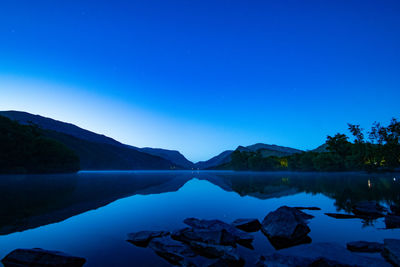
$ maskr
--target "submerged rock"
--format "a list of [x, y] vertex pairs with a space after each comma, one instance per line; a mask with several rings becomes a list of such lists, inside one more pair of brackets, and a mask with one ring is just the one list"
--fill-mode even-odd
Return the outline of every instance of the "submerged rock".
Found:
[[150, 241], [154, 238], [165, 236], [169, 234], [169, 232], [165, 231], [141, 231], [139, 232], [134, 233], [130, 233], [129, 232], [127, 241], [134, 244], [134, 245], [142, 247], [147, 247]]
[[338, 219], [351, 219], [360, 218], [359, 216], [348, 214], [331, 213], [325, 213], [325, 215]]
[[310, 228], [307, 226], [309, 218], [310, 219], [314, 217], [305, 213], [295, 208], [291, 208], [286, 206], [283, 206], [268, 214], [264, 219], [262, 223], [262, 231], [268, 238], [273, 246], [278, 249], [288, 247], [299, 244], [304, 243], [310, 242], [312, 240], [306, 235], [310, 232]]
[[365, 201], [357, 203], [353, 207], [353, 213], [357, 215], [373, 218], [376, 218], [383, 217], [386, 210], [383, 206], [374, 201]]
[[186, 218], [183, 222], [189, 226], [200, 229], [223, 229], [225, 226], [227, 224], [219, 220], [209, 220], [194, 218]]
[[383, 244], [375, 242], [357, 241], [353, 242], [351, 242], [347, 243], [347, 249], [353, 252], [363, 252], [370, 253], [381, 252], [383, 249]]
[[386, 258], [387, 260], [395, 266], [400, 266], [400, 240], [398, 239], [384, 239], [384, 248], [382, 252], [382, 256]]
[[259, 261], [257, 266], [279, 267], [286, 266], [333, 266], [337, 267], [342, 266], [363, 266], [370, 267], [374, 266], [385, 267], [391, 265], [381, 258], [364, 256], [349, 252], [346, 248], [334, 243], [314, 243], [316, 244], [303, 245], [285, 249], [276, 252], [271, 255], [265, 256], [263, 261]]
[[236, 247], [236, 237], [231, 233], [224, 229], [219, 230], [211, 229], [184, 228], [184, 229], [179, 230], [172, 233], [172, 238], [179, 241], [189, 244], [194, 241], [198, 242], [202, 242], [208, 244], [230, 246]]
[[[191, 227], [184, 228], [171, 233], [163, 231], [142, 231], [135, 233], [128, 234], [128, 241], [139, 246], [149, 246], [158, 255], [166, 260], [171, 264], [183, 266], [195, 266], [194, 261], [205, 260], [209, 263], [211, 259], [218, 259], [211, 266], [244, 266], [244, 260], [237, 254], [236, 247], [239, 244], [252, 248], [251, 244], [254, 238], [253, 236], [234, 227], [234, 226], [218, 220], [202, 220], [194, 218], [189, 218], [183, 221]], [[202, 256], [206, 258], [200, 258], [196, 256]], [[188, 259], [193, 257], [197, 257], [194, 259]]]
[[209, 265], [208, 267], [242, 267], [245, 265], [245, 261], [239, 255], [235, 253], [227, 253], [221, 257], [215, 262]]
[[198, 254], [208, 258], [218, 258], [224, 256], [224, 255], [232, 252], [233, 251], [233, 247], [229, 246], [217, 245], [204, 243], [202, 242], [193, 241], [188, 245], [194, 250], [192, 251], [198, 252]]
[[250, 219], [244, 218], [246, 219], [238, 219], [233, 222], [232, 225], [237, 228], [244, 231], [249, 232], [255, 232], [260, 230], [261, 226], [261, 224], [258, 219]]
[[172, 238], [179, 241], [184, 242], [189, 244], [194, 241], [198, 242], [202, 242], [207, 244], [222, 245], [228, 245], [235, 246], [236, 244], [234, 238], [224, 238], [226, 231], [224, 230], [218, 230], [187, 228], [182, 229], [172, 233]]
[[352, 267], [352, 266], [332, 260], [327, 259], [322, 257], [319, 257], [315, 259], [305, 257], [286, 255], [274, 254], [267, 257], [260, 257], [259, 261], [254, 265], [257, 267], [301, 267], [305, 266], [310, 267]]
[[266, 257], [264, 255], [260, 255], [256, 263], [255, 264], [256, 267], [265, 267], [267, 266], [266, 261]]
[[50, 267], [80, 267], [84, 265], [86, 261], [84, 258], [69, 255], [62, 252], [45, 250], [38, 248], [32, 249], [17, 249], [8, 254], [2, 261], [5, 267], [18, 267], [29, 266], [33, 267], [37, 266]]
[[247, 247], [251, 247], [251, 244], [254, 239], [253, 236], [238, 229], [231, 225], [226, 223], [219, 220], [202, 220], [195, 218], [188, 218], [184, 220], [184, 223], [190, 226], [195, 229], [203, 229], [212, 230], [223, 231], [223, 242], [228, 244], [234, 242], [242, 245]]
[[385, 224], [387, 229], [400, 228], [400, 216], [394, 215], [386, 215], [385, 218]]
[[165, 237], [156, 238], [152, 239], [149, 244], [149, 247], [152, 248], [155, 253], [166, 260], [170, 263], [175, 265], [188, 266], [194, 265], [189, 262], [186, 257], [195, 257], [196, 255], [189, 246], [185, 244], [172, 239], [170, 236], [163, 236]]

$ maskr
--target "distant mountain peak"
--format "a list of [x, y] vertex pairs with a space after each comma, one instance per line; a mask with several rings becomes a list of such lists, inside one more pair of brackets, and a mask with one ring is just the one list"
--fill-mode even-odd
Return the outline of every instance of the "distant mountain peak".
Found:
[[201, 169], [206, 169], [220, 165], [226, 163], [230, 162], [231, 158], [231, 153], [234, 151], [232, 150], [228, 150], [224, 151], [218, 155], [206, 161], [200, 161], [195, 164], [195, 167]]
[[255, 143], [257, 144], [247, 146], [246, 148], [250, 149], [252, 151], [256, 151], [261, 149], [265, 149], [277, 151], [286, 153], [290, 153], [294, 154], [295, 153], [299, 153], [304, 152], [301, 150], [292, 148], [273, 144]]
[[[263, 143], [257, 143], [252, 145], [246, 146], [242, 146], [240, 145], [235, 149], [242, 152], [244, 151], [249, 152], [253, 152], [260, 151], [264, 157], [273, 156], [285, 156], [297, 153], [304, 152], [301, 150], [282, 146], [265, 144]], [[206, 161], [197, 162], [195, 166], [201, 169], [213, 168], [227, 163], [231, 161], [231, 155], [234, 150], [227, 150], [216, 156]]]
[[172, 162], [181, 167], [188, 169], [190, 169], [194, 167], [194, 163], [186, 159], [179, 151], [175, 150], [171, 150], [159, 148], [155, 148], [145, 147], [144, 148], [140, 148], [139, 150], [146, 153], [157, 156], [167, 159]]

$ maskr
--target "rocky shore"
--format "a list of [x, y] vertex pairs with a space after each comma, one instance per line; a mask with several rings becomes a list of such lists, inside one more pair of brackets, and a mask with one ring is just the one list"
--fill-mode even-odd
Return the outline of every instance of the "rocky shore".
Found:
[[[171, 232], [163, 231], [144, 231], [128, 234], [128, 242], [141, 247], [148, 247], [171, 264], [181, 266], [277, 266], [400, 266], [400, 240], [394, 239], [385, 239], [383, 243], [360, 241], [348, 242], [347, 248], [335, 243], [317, 243], [309, 244], [313, 241], [308, 235], [311, 230], [307, 223], [315, 217], [301, 210], [321, 210], [316, 207], [291, 207], [283, 206], [266, 215], [262, 222], [255, 218], [241, 218], [234, 221], [230, 224], [219, 220], [203, 220], [195, 218], [188, 218], [183, 221], [188, 227]], [[365, 220], [372, 220], [378, 218], [385, 217], [385, 223], [390, 217], [399, 217], [398, 210], [394, 207], [389, 210], [375, 202], [360, 202], [353, 207], [353, 214], [326, 214], [329, 216], [341, 219], [358, 218]], [[276, 251], [270, 254], [258, 255], [254, 252], [252, 244], [254, 237], [251, 233], [261, 231], [268, 239]], [[248, 261], [248, 255], [252, 255], [253, 261]], [[393, 227], [400, 227], [396, 223]]]
[[[218, 220], [207, 220], [195, 218], [188, 218], [183, 221], [186, 227], [172, 231], [141, 231], [127, 234], [127, 241], [138, 247], [151, 249], [158, 255], [173, 265], [184, 266], [208, 266], [212, 267], [221, 266], [269, 266], [337, 266], [400, 266], [400, 239], [385, 239], [383, 243], [364, 241], [354, 241], [347, 243], [347, 247], [334, 243], [313, 243], [308, 235], [312, 230], [307, 224], [315, 217], [302, 211], [305, 210], [320, 210], [316, 207], [294, 207], [282, 206], [266, 215], [261, 222], [256, 218], [241, 218], [229, 223]], [[16, 249], [3, 258], [2, 262], [5, 267], [28, 266], [67, 267], [81, 267], [87, 261], [83, 258], [69, 255], [62, 252], [36, 249]], [[386, 208], [375, 202], [359, 202], [353, 208], [353, 214], [324, 213], [327, 215], [339, 219], [353, 219], [372, 220], [383, 217], [387, 228], [399, 228], [400, 209], [396, 206]], [[253, 247], [254, 232], [262, 231], [276, 251], [267, 254], [256, 252]]]

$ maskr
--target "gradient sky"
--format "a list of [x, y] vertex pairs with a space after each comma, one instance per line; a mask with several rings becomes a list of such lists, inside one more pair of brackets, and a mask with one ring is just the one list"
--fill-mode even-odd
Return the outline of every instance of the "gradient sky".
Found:
[[107, 135], [127, 144], [176, 149], [193, 161], [205, 160], [225, 150], [260, 142], [283, 145], [301, 149], [312, 149], [323, 143], [327, 135], [346, 131], [347, 122], [359, 123], [367, 129], [373, 121], [388, 122], [392, 116], [400, 117], [400, 1], [217, 1], [152, 1], [107, 1], [1, 0], [0, 5], [0, 110], [21, 110], [70, 122], [87, 129]]

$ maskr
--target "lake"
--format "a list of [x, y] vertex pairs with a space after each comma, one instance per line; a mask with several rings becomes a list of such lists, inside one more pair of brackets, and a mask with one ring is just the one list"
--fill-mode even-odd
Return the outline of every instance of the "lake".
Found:
[[[76, 174], [56, 175], [0, 175], [0, 258], [16, 248], [42, 248], [52, 250], [58, 250], [87, 259], [86, 266], [169, 266], [168, 262], [157, 256], [150, 248], [139, 248], [125, 241], [127, 233], [145, 230], [172, 230], [184, 227], [183, 220], [189, 217], [195, 217], [203, 219], [219, 219], [229, 223], [238, 218], [257, 218], [261, 221], [270, 212], [284, 205], [291, 206], [317, 206], [322, 210], [304, 211], [315, 216], [310, 222], [312, 242], [336, 242], [344, 246], [346, 242], [362, 240], [382, 242], [384, 238], [400, 238], [400, 229], [386, 229], [383, 219], [364, 221], [360, 219], [349, 219], [341, 220], [325, 216], [326, 212], [349, 213], [353, 204], [363, 200], [375, 200], [386, 206], [395, 203], [400, 203], [400, 174], [372, 174], [350, 173], [335, 174], [297, 173], [262, 173], [219, 171], [135, 171], [129, 172], [106, 171], [102, 172], [80, 172]], [[261, 232], [256, 232], [254, 242], [255, 252], [266, 253], [273, 251], [273, 247]]]

